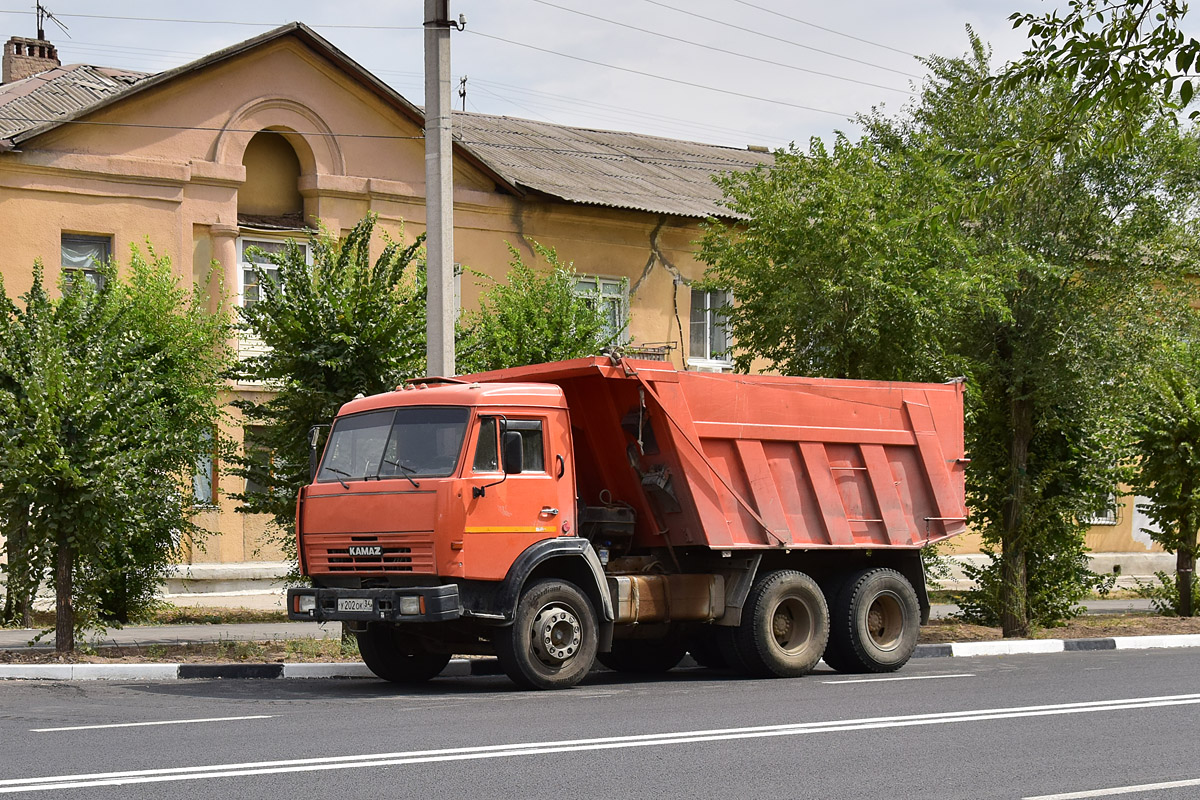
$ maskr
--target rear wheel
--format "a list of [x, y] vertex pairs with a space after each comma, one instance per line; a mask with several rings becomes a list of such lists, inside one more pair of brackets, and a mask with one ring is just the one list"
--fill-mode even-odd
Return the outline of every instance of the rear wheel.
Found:
[[356, 634], [360, 653], [365, 664], [375, 675], [385, 680], [397, 683], [418, 683], [427, 681], [440, 673], [450, 660], [450, 655], [426, 652], [416, 639], [403, 633], [399, 626], [371, 623], [365, 632]]
[[506, 674], [520, 687], [530, 689], [551, 689], [572, 687], [585, 677], [595, 661], [598, 643], [598, 625], [594, 609], [584, 594], [571, 582], [549, 579], [538, 581], [525, 588], [518, 603], [513, 624], [497, 630], [493, 639], [499, 661]]
[[605, 666], [615, 671], [631, 673], [654, 674], [666, 672], [678, 665], [687, 651], [687, 643], [678, 628], [672, 628], [665, 637], [654, 639], [619, 639], [613, 641], [610, 652], [597, 654], [597, 659]]
[[898, 669], [908, 661], [915, 649], [919, 637], [920, 609], [916, 593], [907, 579], [897, 571], [885, 568], [876, 568], [852, 574], [841, 586], [831, 609], [831, 635], [825, 658], [829, 666], [841, 672], [889, 672]]
[[803, 573], [792, 570], [782, 570], [764, 574], [754, 583], [743, 609], [742, 621], [737, 627], [728, 628], [722, 649], [742, 662], [730, 661], [750, 675], [758, 677], [796, 677], [809, 673], [821, 658], [829, 635], [829, 613], [825, 598], [815, 581]]

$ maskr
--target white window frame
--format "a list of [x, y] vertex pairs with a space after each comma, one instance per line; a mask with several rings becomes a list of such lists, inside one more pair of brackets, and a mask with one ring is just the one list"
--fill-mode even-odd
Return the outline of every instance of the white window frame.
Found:
[[306, 263], [311, 263], [311, 253], [307, 238], [282, 236], [260, 235], [251, 233], [240, 236], [236, 239], [238, 275], [238, 292], [237, 297], [239, 306], [245, 307], [246, 271], [255, 263], [262, 265], [267, 262], [250, 262], [243, 259], [243, 254], [246, 247], [268, 243], [274, 245], [279, 245], [294, 242], [304, 251]]
[[1085, 523], [1091, 526], [1115, 526], [1119, 523], [1120, 517], [1120, 508], [1119, 499], [1116, 492], [1109, 493], [1107, 503], [1104, 511], [1085, 519]]
[[[237, 304], [244, 308], [246, 304], [246, 273], [253, 263], [262, 263], [243, 260], [243, 252], [247, 246], [254, 246], [262, 243], [279, 244], [293, 242], [303, 249], [306, 263], [311, 263], [312, 255], [307, 236], [263, 235], [256, 232], [247, 232], [236, 239], [237, 267]], [[267, 353], [269, 348], [260, 340], [244, 333], [239, 336], [237, 344], [237, 357], [242, 360]], [[241, 385], [262, 386], [262, 382], [242, 380]]]
[[[688, 346], [689, 350], [688, 365], [708, 370], [721, 371], [733, 368], [731, 353], [725, 353], [720, 357], [714, 357], [712, 352], [715, 318], [719, 309], [734, 302], [730, 290], [717, 289], [704, 291], [693, 287], [689, 304], [689, 331]], [[705, 351], [698, 356], [692, 351], [692, 330], [698, 321], [695, 317], [696, 310], [694, 301], [698, 293], [704, 295], [703, 309], [704, 319], [700, 321], [704, 326]], [[727, 334], [727, 337], [732, 344], [732, 338]]]
[[85, 267], [69, 266], [63, 263], [63, 248], [70, 242], [93, 245], [102, 245], [104, 250], [103, 261], [111, 260], [113, 253], [113, 235], [76, 233], [63, 231], [60, 235], [60, 262], [63, 275], [64, 288], [75, 281], [74, 275], [78, 274], [91, 281], [94, 286], [100, 287], [102, 278], [99, 271], [99, 265], [94, 257], [90, 263], [93, 266]]
[[[607, 334], [618, 333], [615, 343], [624, 344], [629, 340], [629, 329], [630, 315], [628, 289], [628, 281], [624, 279], [592, 274], [576, 274], [576, 284], [571, 291], [575, 296], [584, 298], [602, 307], [606, 305], [616, 305], [620, 331], [616, 332], [606, 330]], [[579, 285], [590, 282], [594, 286], [584, 289]]]

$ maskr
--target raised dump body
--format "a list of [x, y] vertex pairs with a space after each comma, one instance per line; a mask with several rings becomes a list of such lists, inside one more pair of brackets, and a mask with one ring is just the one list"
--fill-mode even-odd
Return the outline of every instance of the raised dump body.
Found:
[[842, 671], [889, 671], [903, 666], [915, 648], [921, 616], [929, 610], [919, 548], [965, 529], [962, 383], [916, 384], [680, 372], [661, 362], [588, 358], [449, 379], [433, 378], [348, 403], [339, 412], [311, 484], [301, 490], [297, 508], [297, 542], [301, 565], [314, 586], [289, 590], [289, 618], [344, 621], [358, 636], [360, 651], [371, 670], [390, 681], [411, 682], [434, 677], [453, 654], [496, 654], [509, 677], [529, 689], [569, 686], [584, 678], [596, 660], [614, 669], [642, 673], [669, 670], [689, 651], [701, 663], [761, 677], [805, 675], [820, 659]]
[[466, 380], [548, 383], [562, 387], [571, 413], [580, 497], [588, 505], [627, 503], [638, 511], [635, 546], [654, 546], [665, 536], [673, 546], [703, 545], [718, 549], [914, 548], [960, 533], [965, 527], [962, 383], [928, 384], [681, 372], [662, 362], [591, 358], [471, 375]]

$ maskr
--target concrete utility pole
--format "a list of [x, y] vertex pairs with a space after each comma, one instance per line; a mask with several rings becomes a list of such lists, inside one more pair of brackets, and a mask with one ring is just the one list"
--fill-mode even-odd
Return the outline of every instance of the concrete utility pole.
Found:
[[453, 263], [453, 191], [451, 119], [450, 32], [452, 26], [461, 30], [464, 20], [457, 24], [449, 20], [449, 0], [424, 0], [426, 202], [427, 262], [427, 375], [451, 376], [455, 374]]

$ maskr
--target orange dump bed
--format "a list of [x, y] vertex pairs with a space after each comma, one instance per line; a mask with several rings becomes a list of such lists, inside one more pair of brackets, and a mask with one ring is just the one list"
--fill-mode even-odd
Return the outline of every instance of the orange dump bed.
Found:
[[963, 414], [963, 384], [927, 384], [680, 372], [664, 362], [588, 358], [466, 376], [468, 380], [558, 384], [563, 390], [570, 410], [579, 494], [586, 505], [630, 505], [637, 511], [636, 543], [643, 545], [706, 546], [718, 549], [761, 548], [913, 548], [961, 533], [965, 528]]

